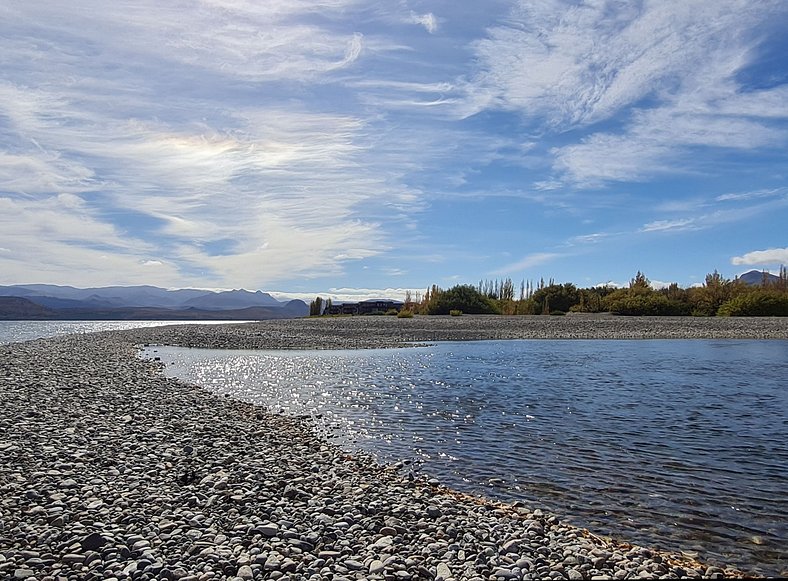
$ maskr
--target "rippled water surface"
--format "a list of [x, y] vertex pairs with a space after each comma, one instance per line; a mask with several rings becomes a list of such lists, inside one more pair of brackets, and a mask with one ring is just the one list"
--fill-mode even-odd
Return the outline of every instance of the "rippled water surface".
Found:
[[696, 552], [707, 561], [734, 564], [757, 573], [775, 575], [788, 570], [788, 341], [673, 341], [537, 341], [452, 342], [402, 350], [275, 352], [157, 348], [157, 356], [170, 363], [167, 373], [287, 414], [308, 414], [345, 445], [373, 452], [384, 461], [410, 459], [417, 468], [458, 489], [546, 508], [595, 532], [666, 549]]
[[[107, 320], [105, 321], [0, 321], [0, 344], [18, 342], [78, 333], [117, 330], [178, 324], [214, 324], [221, 323], [221, 321], [119, 321]], [[236, 323], [242, 321], [230, 321]]]

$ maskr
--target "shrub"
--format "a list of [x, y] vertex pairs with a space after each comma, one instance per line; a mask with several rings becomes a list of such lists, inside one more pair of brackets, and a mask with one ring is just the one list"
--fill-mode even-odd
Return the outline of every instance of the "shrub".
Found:
[[449, 314], [451, 310], [456, 310], [471, 314], [499, 314], [497, 307], [492, 300], [478, 292], [475, 287], [468, 285], [459, 285], [440, 293], [431, 301], [428, 307], [428, 313], [433, 314], [442, 315]]
[[414, 315], [413, 311], [404, 309], [400, 311], [395, 315], [399, 318], [412, 318], [415, 316]]
[[460, 316], [463, 314], [462, 310], [454, 309], [452, 310], [450, 310], [449, 313], [452, 316]]
[[788, 295], [778, 292], [766, 290], [756, 290], [736, 297], [722, 304], [719, 309], [717, 314], [720, 316], [788, 316]]
[[393, 308], [388, 310], [385, 313], [385, 315], [390, 316], [397, 316], [399, 311], [396, 311], [398, 310]]
[[660, 294], [653, 293], [646, 295], [632, 295], [617, 299], [610, 303], [610, 312], [614, 314], [634, 316], [679, 316], [688, 315], [690, 311], [689, 305], [670, 299]]
[[566, 314], [565, 312], [560, 310], [555, 310], [557, 311], [550, 311], [549, 315], [554, 316], [565, 316]]

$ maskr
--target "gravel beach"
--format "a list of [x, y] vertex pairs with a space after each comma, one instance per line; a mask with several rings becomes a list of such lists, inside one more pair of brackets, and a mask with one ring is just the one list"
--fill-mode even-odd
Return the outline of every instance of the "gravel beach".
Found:
[[694, 578], [738, 577], [741, 571], [696, 563], [680, 554], [669, 554], [601, 538], [561, 523], [560, 517], [522, 506], [500, 504], [454, 492], [433, 481], [410, 477], [401, 466], [384, 466], [363, 455], [351, 456], [317, 437], [306, 420], [278, 415], [164, 377], [159, 363], [137, 358], [137, 346], [144, 343], [202, 347], [287, 349], [395, 347], [411, 341], [533, 338], [735, 338], [788, 339], [788, 319], [623, 318], [600, 316], [533, 317], [387, 317], [310, 319], [210, 326], [173, 326], [69, 336], [0, 346], [0, 579], [178, 579], [189, 581], [219, 579], [432, 580]]

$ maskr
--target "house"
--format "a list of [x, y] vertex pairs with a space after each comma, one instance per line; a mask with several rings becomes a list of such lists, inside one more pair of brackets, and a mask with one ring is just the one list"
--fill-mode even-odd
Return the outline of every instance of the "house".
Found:
[[400, 301], [396, 301], [385, 299], [373, 299], [355, 303], [346, 302], [348, 303], [332, 304], [329, 308], [326, 314], [333, 315], [371, 315], [384, 314], [389, 311], [394, 310], [398, 312], [403, 308], [404, 303]]

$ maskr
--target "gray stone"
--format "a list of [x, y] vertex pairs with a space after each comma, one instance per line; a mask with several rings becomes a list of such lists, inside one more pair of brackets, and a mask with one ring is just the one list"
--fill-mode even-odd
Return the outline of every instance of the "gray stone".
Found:
[[448, 579], [452, 578], [452, 573], [450, 568], [445, 562], [439, 562], [436, 568], [437, 569], [436, 574], [435, 581], [445, 581]]

